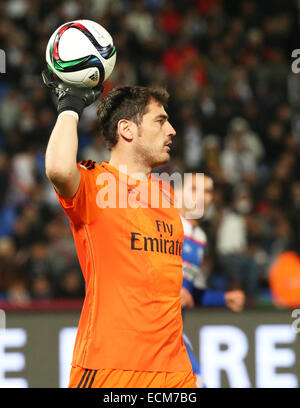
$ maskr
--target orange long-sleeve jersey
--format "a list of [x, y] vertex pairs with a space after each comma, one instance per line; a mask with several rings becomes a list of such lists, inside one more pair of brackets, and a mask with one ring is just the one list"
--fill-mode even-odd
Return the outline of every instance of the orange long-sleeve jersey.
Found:
[[[86, 293], [79, 323], [73, 356], [72, 365], [92, 369], [113, 369], [174, 372], [179, 371], [190, 371], [191, 365], [182, 338], [182, 323], [180, 297], [180, 290], [183, 278], [181, 253], [183, 240], [183, 229], [178, 210], [173, 205], [173, 192], [164, 187], [171, 187], [157, 178], [150, 177], [146, 180], [139, 183], [139, 190], [134, 188], [127, 176], [106, 162], [99, 164], [89, 161], [78, 165], [81, 175], [80, 187], [73, 199], [64, 199], [57, 193], [59, 201], [70, 221], [79, 260], [85, 280]], [[153, 205], [153, 195], [150, 206], [150, 192], [159, 190], [157, 203]], [[134, 200], [141, 205], [132, 209]], [[124, 204], [124, 192], [127, 197]], [[116, 208], [111, 208], [115, 201]]]

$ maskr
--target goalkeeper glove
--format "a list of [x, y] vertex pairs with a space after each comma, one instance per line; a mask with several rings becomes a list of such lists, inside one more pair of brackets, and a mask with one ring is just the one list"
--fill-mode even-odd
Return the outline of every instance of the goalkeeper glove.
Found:
[[104, 88], [102, 84], [98, 84], [96, 87], [92, 88], [80, 87], [68, 84], [61, 81], [52, 73], [46, 68], [42, 73], [42, 78], [45, 85], [51, 89], [58, 98], [58, 103], [57, 108], [58, 114], [64, 111], [69, 110], [75, 111], [78, 115], [80, 119], [80, 117], [84, 108], [95, 102], [103, 91]]

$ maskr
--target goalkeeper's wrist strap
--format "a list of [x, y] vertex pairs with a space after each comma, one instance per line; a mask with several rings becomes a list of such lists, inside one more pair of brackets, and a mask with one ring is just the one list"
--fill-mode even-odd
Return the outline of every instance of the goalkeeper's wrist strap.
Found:
[[58, 106], [57, 108], [58, 114], [62, 113], [64, 111], [73, 111], [77, 113], [80, 119], [80, 117], [82, 112], [85, 106], [85, 102], [80, 98], [76, 96], [71, 95], [67, 95], [59, 100], [58, 102]]

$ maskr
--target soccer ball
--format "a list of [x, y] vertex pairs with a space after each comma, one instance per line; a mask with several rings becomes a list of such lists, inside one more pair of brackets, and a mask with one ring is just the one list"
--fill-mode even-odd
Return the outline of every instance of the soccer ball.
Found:
[[112, 74], [116, 59], [116, 49], [113, 43], [113, 39], [106, 29], [94, 21], [81, 19], [65, 23], [55, 30], [48, 42], [46, 53], [46, 59], [49, 70], [66, 83], [78, 86], [92, 88], [105, 81]]

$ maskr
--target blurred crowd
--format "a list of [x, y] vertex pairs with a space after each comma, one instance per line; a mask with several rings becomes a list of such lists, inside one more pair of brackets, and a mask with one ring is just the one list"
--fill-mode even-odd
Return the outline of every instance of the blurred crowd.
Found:
[[[42, 83], [40, 74], [45, 64], [45, 50], [50, 35], [62, 23], [79, 18], [93, 19], [106, 27], [113, 37], [117, 50], [117, 61], [113, 74], [105, 84], [105, 92], [119, 85], [160, 85], [167, 88], [171, 96], [168, 112], [177, 134], [171, 160], [164, 170], [185, 172], [198, 171], [208, 173], [215, 181], [214, 204], [200, 222], [208, 237], [208, 248], [203, 268], [207, 286], [219, 289], [242, 287], [250, 298], [261, 303], [270, 301], [270, 268], [282, 253], [291, 250], [300, 255], [298, 240], [300, 223], [300, 76], [291, 71], [291, 51], [297, 47], [300, 16], [300, 1], [218, 0], [65, 0], [0, 0], [0, 48], [6, 51], [7, 73], [0, 75], [0, 299], [23, 303], [33, 299], [76, 298], [84, 296], [84, 286], [68, 222], [58, 204], [52, 187], [45, 176], [44, 158], [47, 142], [56, 119], [54, 99]], [[109, 153], [97, 130], [96, 105], [85, 110], [79, 126], [79, 147], [78, 160], [89, 159], [99, 162], [109, 159]], [[297, 267], [293, 281], [300, 299], [300, 266]]]

